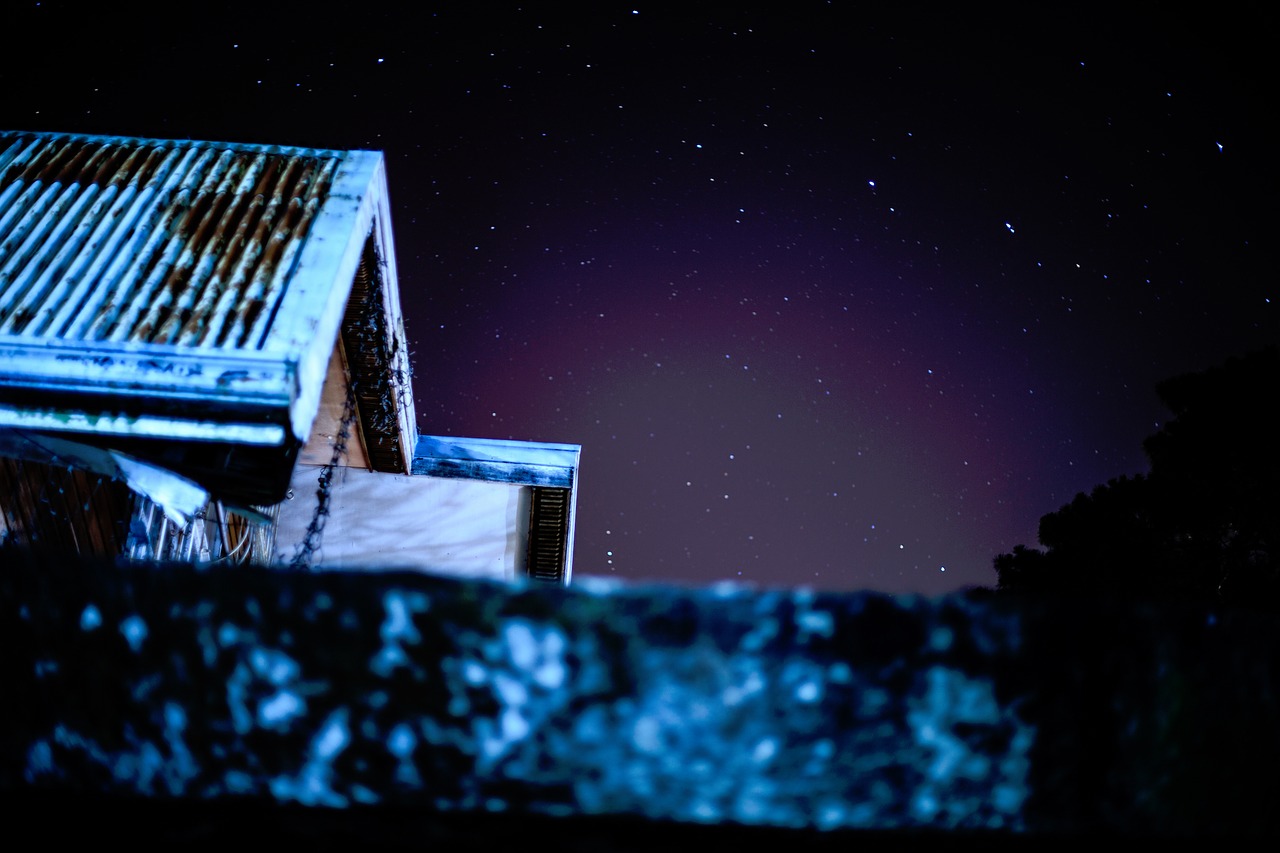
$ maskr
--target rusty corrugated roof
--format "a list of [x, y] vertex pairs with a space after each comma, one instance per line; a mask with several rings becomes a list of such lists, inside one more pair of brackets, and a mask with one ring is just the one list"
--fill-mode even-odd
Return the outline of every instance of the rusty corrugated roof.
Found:
[[360, 254], [377, 232], [382, 258], [392, 255], [383, 158], [380, 153], [0, 130], [0, 426], [133, 436], [186, 438], [268, 445], [306, 439]]
[[0, 333], [30, 338], [172, 344], [235, 349], [258, 349], [280, 299], [290, 266], [329, 190], [341, 155], [334, 152], [270, 151], [192, 144], [21, 135], [11, 138], [0, 160]]

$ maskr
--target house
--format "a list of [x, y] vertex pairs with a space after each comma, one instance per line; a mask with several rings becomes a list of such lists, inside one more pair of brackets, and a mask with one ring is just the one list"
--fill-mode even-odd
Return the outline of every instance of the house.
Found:
[[466, 576], [570, 583], [580, 446], [424, 435], [417, 428], [395, 260], [385, 162], [380, 152], [10, 131], [0, 135], [0, 541], [125, 559], [257, 564], [299, 568], [411, 568]]

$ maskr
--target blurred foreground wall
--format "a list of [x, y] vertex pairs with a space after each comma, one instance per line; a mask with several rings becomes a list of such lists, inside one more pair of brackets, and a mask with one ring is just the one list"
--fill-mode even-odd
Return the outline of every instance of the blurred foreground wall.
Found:
[[596, 849], [677, 848], [704, 833], [756, 830], [819, 843], [849, 834], [940, 834], [1016, 839], [1063, 833], [1277, 834], [1280, 755], [1280, 631], [1262, 614], [1091, 601], [1023, 602], [973, 592], [935, 599], [767, 590], [518, 586], [391, 571], [300, 573], [244, 568], [201, 572], [182, 565], [113, 566], [0, 549], [0, 628], [4, 645], [0, 792], [33, 822], [41, 809], [93, 818], [39, 824], [50, 834], [91, 833], [236, 833], [235, 816], [272, 814], [278, 833], [437, 836], [462, 843], [522, 837], [533, 824]]

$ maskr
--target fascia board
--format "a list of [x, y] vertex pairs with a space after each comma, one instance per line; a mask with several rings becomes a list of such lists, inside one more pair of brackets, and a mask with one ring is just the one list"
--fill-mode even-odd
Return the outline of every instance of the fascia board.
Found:
[[63, 393], [109, 393], [117, 395], [158, 397], [187, 400], [217, 400], [220, 404], [279, 405], [290, 399], [295, 381], [291, 367], [276, 354], [252, 351], [198, 350], [188, 348], [72, 341], [32, 341], [11, 337], [0, 337], [0, 363], [4, 364], [3, 394], [15, 389], [43, 389]]
[[415, 450], [411, 472], [416, 475], [466, 478], [525, 485], [573, 488], [580, 452], [580, 445], [434, 436], [420, 436]]
[[319, 408], [328, 362], [335, 345], [360, 256], [375, 219], [378, 194], [386, 195], [382, 153], [370, 151], [348, 151], [336, 174], [330, 193], [317, 215], [271, 327], [263, 342], [263, 351], [285, 356], [294, 366], [297, 385], [289, 414], [292, 433], [305, 442]]

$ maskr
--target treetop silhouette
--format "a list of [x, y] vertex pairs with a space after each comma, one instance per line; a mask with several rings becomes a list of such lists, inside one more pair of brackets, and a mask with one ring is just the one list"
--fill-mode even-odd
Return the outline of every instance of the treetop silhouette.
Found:
[[1280, 394], [1280, 348], [1272, 346], [1203, 371], [1170, 378], [1156, 385], [1157, 394], [1174, 416], [1142, 444], [1150, 464], [1149, 473], [1115, 478], [1040, 519], [1038, 537], [1043, 550], [1019, 545], [993, 559], [1000, 592], [1058, 592], [1214, 602], [1272, 609], [1280, 606], [1280, 448], [1276, 440]]

